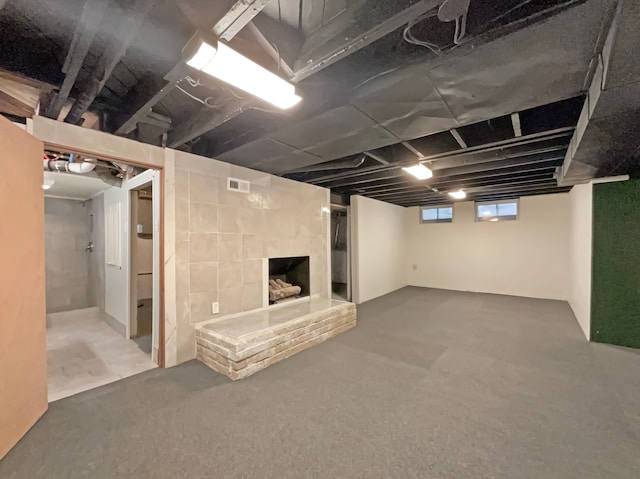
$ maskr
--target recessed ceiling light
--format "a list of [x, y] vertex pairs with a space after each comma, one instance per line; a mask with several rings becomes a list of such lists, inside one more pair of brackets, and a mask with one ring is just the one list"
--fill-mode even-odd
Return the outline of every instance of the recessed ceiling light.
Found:
[[44, 190], [48, 190], [49, 189], [55, 184], [55, 180], [49, 179], [45, 179], [43, 184], [42, 187]]
[[282, 109], [288, 109], [301, 101], [301, 97], [295, 94], [295, 86], [254, 62], [221, 42], [213, 45], [196, 36], [185, 48], [186, 64], [194, 68], [266, 101]]
[[494, 222], [497, 222], [498, 220], [498, 218], [493, 218], [488, 221]]
[[462, 199], [466, 198], [466, 193], [461, 189], [457, 191], [449, 192], [448, 194], [455, 199]]
[[412, 175], [421, 180], [432, 178], [433, 174], [431, 170], [422, 164], [418, 164], [410, 167], [403, 167], [402, 169]]

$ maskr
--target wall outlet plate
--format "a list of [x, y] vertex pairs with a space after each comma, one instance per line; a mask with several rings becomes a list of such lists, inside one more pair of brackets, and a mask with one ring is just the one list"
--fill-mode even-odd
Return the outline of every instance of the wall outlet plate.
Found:
[[212, 305], [212, 314], [219, 314], [219, 303], [217, 302], [213, 302]]

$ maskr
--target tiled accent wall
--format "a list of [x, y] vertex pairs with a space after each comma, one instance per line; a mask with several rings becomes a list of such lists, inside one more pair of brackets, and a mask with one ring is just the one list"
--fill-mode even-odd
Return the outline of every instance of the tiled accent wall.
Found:
[[[164, 197], [175, 202], [175, 262], [177, 363], [195, 356], [195, 325], [214, 318], [262, 307], [265, 292], [263, 260], [270, 257], [310, 256], [311, 293], [328, 297], [328, 270], [329, 190], [296, 182], [240, 167], [176, 151], [174, 197], [170, 194]], [[247, 194], [227, 190], [227, 177], [251, 181], [251, 192]], [[220, 315], [213, 315], [210, 308], [213, 302], [219, 302]]]

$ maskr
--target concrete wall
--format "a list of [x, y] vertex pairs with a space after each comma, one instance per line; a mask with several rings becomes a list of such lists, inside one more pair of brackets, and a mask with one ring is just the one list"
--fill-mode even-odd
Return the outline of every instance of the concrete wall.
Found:
[[96, 305], [96, 298], [90, 279], [89, 268], [90, 254], [84, 250], [90, 239], [90, 220], [89, 213], [91, 201], [81, 202], [74, 200], [51, 198], [45, 198], [46, 282], [47, 312], [51, 313], [86, 308]]
[[353, 297], [355, 303], [361, 303], [394, 291], [407, 285], [405, 237], [405, 226], [404, 222], [405, 208], [387, 203], [359, 196], [353, 196], [351, 200], [352, 236]]
[[570, 229], [569, 252], [570, 272], [568, 301], [587, 339], [590, 339], [591, 309], [591, 284], [592, 250], [593, 212], [593, 185], [589, 184], [574, 186], [569, 194], [570, 206]]
[[461, 202], [454, 205], [454, 223], [420, 224], [418, 207], [406, 208], [405, 225], [408, 281], [410, 285], [454, 290], [482, 292], [540, 298], [567, 300], [569, 291], [569, 235], [570, 203], [568, 194], [521, 197], [518, 221], [490, 222], [475, 222], [474, 202]]

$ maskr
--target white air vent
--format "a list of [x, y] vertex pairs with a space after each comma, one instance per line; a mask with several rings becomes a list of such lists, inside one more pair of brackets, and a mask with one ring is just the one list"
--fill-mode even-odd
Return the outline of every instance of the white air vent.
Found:
[[231, 191], [235, 191], [245, 193], [250, 193], [250, 182], [245, 180], [236, 179], [229, 177], [227, 179], [227, 189]]

